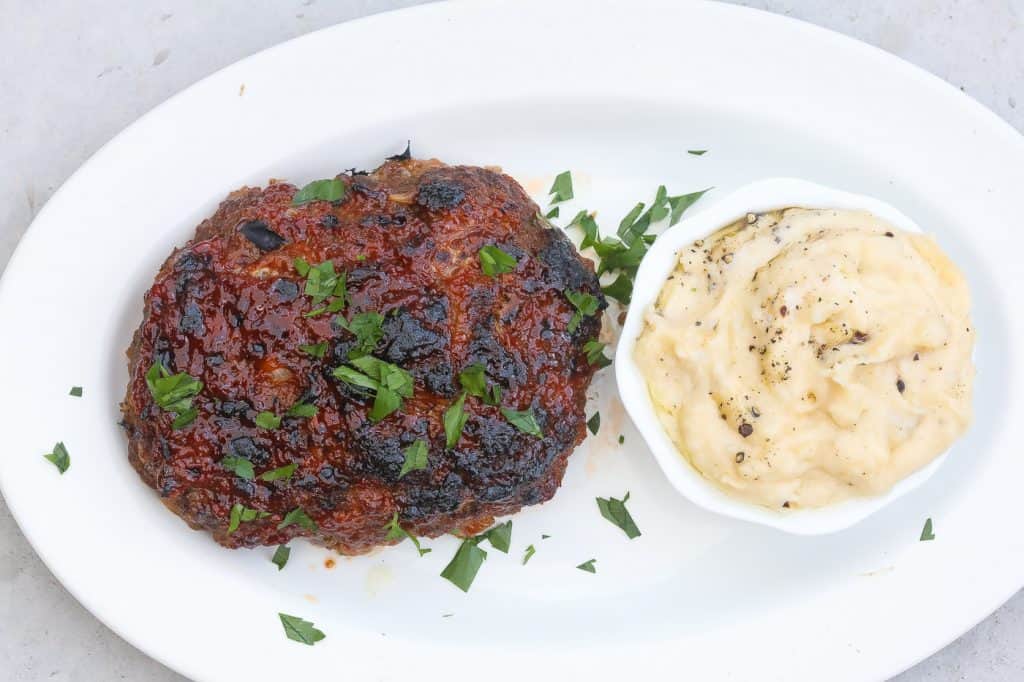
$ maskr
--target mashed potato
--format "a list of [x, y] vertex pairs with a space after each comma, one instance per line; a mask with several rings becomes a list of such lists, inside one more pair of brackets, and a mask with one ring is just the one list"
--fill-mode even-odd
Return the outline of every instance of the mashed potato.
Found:
[[867, 212], [793, 208], [747, 217], [679, 251], [678, 264], [646, 318], [634, 352], [661, 421], [680, 452], [706, 477], [734, 497], [772, 508], [821, 507], [854, 496], [878, 495], [946, 450], [971, 423], [972, 353], [974, 335], [969, 316], [969, 292], [962, 274], [929, 237], [899, 231]]

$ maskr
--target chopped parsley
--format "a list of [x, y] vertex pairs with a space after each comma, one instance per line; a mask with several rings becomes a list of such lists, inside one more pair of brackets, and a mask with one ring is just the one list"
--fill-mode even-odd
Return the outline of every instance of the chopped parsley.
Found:
[[574, 224], [579, 224], [583, 232], [584, 236], [580, 246], [581, 249], [591, 247], [598, 243], [599, 239], [599, 228], [597, 223], [591, 214], [581, 211], [574, 220]]
[[413, 396], [413, 379], [409, 373], [395, 365], [368, 355], [350, 358], [350, 362], [361, 372], [346, 366], [337, 367], [332, 373], [335, 377], [356, 387], [369, 390], [375, 393], [375, 401], [368, 415], [371, 421], [378, 422], [401, 407], [404, 398]]
[[[663, 184], [657, 188], [654, 199], [646, 211], [644, 202], [638, 202], [619, 223], [616, 237], [601, 237], [598, 225], [592, 214], [581, 210], [566, 227], [579, 226], [584, 234], [579, 249], [593, 248], [597, 256], [597, 275], [611, 273], [617, 275], [612, 282], [602, 287], [603, 294], [627, 306], [631, 302], [633, 282], [640, 262], [657, 236], [648, 232], [652, 226], [668, 218], [670, 227], [681, 219], [684, 212], [710, 189], [677, 196], [669, 196]], [[574, 330], [585, 313], [577, 312], [570, 326], [570, 332]]]
[[355, 314], [349, 321], [339, 316], [336, 321], [340, 327], [353, 334], [356, 338], [356, 346], [348, 352], [350, 357], [372, 353], [378, 343], [384, 334], [383, 328], [384, 316], [374, 310]]
[[645, 206], [644, 202], [638, 202], [630, 212], [621, 220], [617, 233], [623, 244], [630, 245], [645, 233], [650, 224], [650, 213], [640, 216]]
[[618, 442], [620, 445], [624, 443], [624, 435], [620, 434], [618, 438]]
[[568, 291], [563, 292], [566, 297], [573, 305], [576, 309], [568, 325], [568, 331], [571, 333], [575, 331], [584, 317], [594, 315], [598, 310], [600, 306], [600, 300], [594, 296], [586, 292]]
[[70, 456], [63, 442], [57, 442], [54, 447], [52, 452], [43, 456], [56, 467], [61, 475], [67, 471], [70, 466]]
[[277, 566], [279, 571], [283, 569], [289, 560], [291, 549], [286, 545], [279, 545], [276, 549], [271, 559], [272, 562]]
[[[306, 278], [304, 293], [311, 298], [313, 304], [320, 307], [305, 313], [303, 317], [313, 317], [328, 312], [337, 312], [343, 309], [347, 302], [346, 271], [336, 272], [333, 261], [329, 260], [314, 266], [310, 264], [301, 258], [297, 258], [292, 262], [298, 273]], [[321, 306], [325, 301], [329, 303], [325, 306]]]
[[287, 637], [292, 640], [311, 646], [325, 638], [325, 633], [314, 627], [313, 623], [298, 617], [289, 615], [282, 613], [278, 613], [279, 617]]
[[74, 386], [69, 390], [69, 395], [75, 397], [82, 397], [83, 393], [83, 388], [80, 386]]
[[328, 350], [328, 342], [324, 341], [313, 345], [299, 345], [299, 350], [315, 358], [323, 358]]
[[481, 537], [467, 538], [463, 540], [453, 558], [439, 575], [449, 581], [464, 592], [468, 592], [475, 578], [480, 567], [487, 556], [487, 552], [477, 547]]
[[247, 522], [268, 517], [270, 513], [246, 507], [240, 503], [236, 503], [230, 510], [229, 524], [227, 532], [229, 535], [235, 532], [243, 522]]
[[526, 565], [536, 552], [534, 545], [531, 544], [526, 547], [522, 561], [522, 565]]
[[270, 411], [262, 411], [255, 417], [255, 424], [261, 428], [270, 430], [279, 428], [281, 423], [282, 418]]
[[198, 415], [198, 410], [194, 407], [190, 407], [176, 416], [172, 422], [172, 429], [177, 430], [185, 427], [194, 421]]
[[552, 208], [544, 217], [545, 219], [549, 219], [559, 217], [560, 211], [558, 206]]
[[614, 281], [608, 285], [602, 286], [602, 292], [607, 296], [616, 300], [627, 306], [631, 301], [631, 297], [633, 289], [633, 279], [624, 273], [620, 273]]
[[255, 480], [255, 473], [253, 465], [251, 461], [242, 457], [231, 455], [227, 455], [218, 463], [224, 468], [232, 472], [237, 476], [246, 480]]
[[298, 464], [294, 462], [265, 472], [259, 476], [260, 480], [267, 482], [271, 482], [279, 480], [287, 480], [293, 475], [297, 468]]
[[346, 194], [347, 188], [344, 182], [339, 178], [323, 179], [311, 182], [306, 185], [294, 195], [291, 202], [292, 206], [299, 206], [314, 201], [325, 201], [336, 202], [342, 200]]
[[595, 339], [591, 339], [585, 343], [583, 349], [587, 357], [588, 364], [597, 366], [598, 369], [608, 366], [613, 363], [603, 352], [606, 344], [599, 342]]
[[499, 386], [495, 385], [488, 391], [484, 365], [475, 363], [468, 366], [461, 371], [459, 375], [459, 380], [461, 385], [469, 395], [481, 398], [487, 405], [499, 405], [501, 396], [501, 390]]
[[564, 171], [556, 176], [549, 192], [552, 204], [559, 203], [574, 198], [572, 177], [570, 171]]
[[403, 478], [409, 472], [426, 468], [428, 464], [428, 448], [427, 443], [423, 440], [417, 438], [404, 452], [404, 462], [398, 477]]
[[642, 535], [625, 506], [630, 496], [628, 491], [622, 500], [614, 498], [596, 498], [597, 503], [600, 512], [602, 516], [622, 530], [630, 540]]
[[586, 424], [588, 428], [593, 435], [597, 434], [599, 430], [601, 421], [599, 412], [595, 412], [587, 421]]
[[443, 416], [443, 422], [446, 438], [446, 446], [449, 450], [456, 445], [460, 437], [468, 417], [464, 409], [464, 403], [468, 392], [464, 390], [459, 397], [445, 412]]
[[317, 415], [318, 409], [316, 405], [299, 401], [292, 406], [285, 414], [285, 416], [299, 418], [311, 418]]
[[179, 429], [193, 422], [198, 413], [192, 404], [193, 399], [203, 388], [203, 383], [183, 371], [173, 375], [159, 361], [153, 363], [145, 376], [147, 385], [156, 405], [165, 411], [175, 413], [176, 416], [172, 423], [172, 428]]
[[483, 273], [488, 276], [495, 277], [500, 274], [511, 272], [515, 269], [518, 262], [514, 257], [496, 246], [490, 245], [486, 245], [479, 250], [478, 255]]
[[707, 152], [708, 150], [704, 149], [702, 150], [688, 150], [687, 152], [688, 154], [697, 156], [701, 156]]
[[484, 535], [493, 548], [503, 553], [507, 554], [509, 550], [511, 542], [512, 521], [510, 520], [502, 524], [497, 525], [488, 530]]
[[582, 563], [576, 567], [577, 569], [594, 574], [596, 574], [596, 569], [595, 567], [596, 559], [591, 559], [587, 561]]
[[543, 436], [540, 426], [537, 423], [532, 408], [522, 411], [513, 410], [509, 408], [501, 407], [500, 411], [507, 421], [517, 428], [522, 432], [538, 437]]
[[400, 540], [407, 538], [412, 542], [421, 557], [433, 550], [430, 548], [422, 548], [419, 541], [413, 534], [402, 528], [398, 521], [398, 513], [396, 510], [391, 520], [384, 528], [388, 532], [384, 541]]
[[712, 188], [710, 187], [703, 190], [683, 195], [668, 198], [671, 209], [670, 227], [679, 222], [684, 212], [707, 192]]
[[282, 521], [278, 524], [277, 529], [280, 530], [291, 525], [298, 525], [307, 530], [314, 532], [317, 530], [317, 525], [313, 519], [309, 517], [301, 507], [297, 507], [287, 514]]
[[930, 541], [935, 539], [935, 535], [933, 531], [933, 525], [931, 517], [927, 518], [921, 533], [920, 537], [920, 541]]

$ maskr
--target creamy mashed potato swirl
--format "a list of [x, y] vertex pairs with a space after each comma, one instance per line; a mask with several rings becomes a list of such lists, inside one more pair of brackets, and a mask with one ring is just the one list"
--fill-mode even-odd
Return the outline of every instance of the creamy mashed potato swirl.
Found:
[[646, 318], [634, 352], [661, 422], [680, 451], [698, 471], [732, 496], [772, 508], [821, 507], [853, 496], [878, 495], [943, 452], [971, 424], [972, 354], [974, 335], [969, 316], [969, 293], [964, 277], [930, 237], [899, 231], [868, 212], [793, 208], [751, 216], [679, 251], [678, 263]]

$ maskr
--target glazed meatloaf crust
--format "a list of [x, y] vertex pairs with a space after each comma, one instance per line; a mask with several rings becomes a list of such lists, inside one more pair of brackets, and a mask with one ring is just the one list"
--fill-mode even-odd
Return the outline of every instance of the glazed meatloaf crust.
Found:
[[[344, 553], [359, 553], [390, 542], [386, 529], [396, 513], [401, 527], [415, 536], [481, 532], [497, 517], [551, 499], [560, 484], [569, 454], [585, 438], [585, 396], [594, 371], [583, 345], [600, 334], [604, 298], [590, 262], [580, 257], [561, 230], [550, 227], [515, 180], [491, 170], [400, 157], [369, 173], [341, 174], [342, 198], [297, 203], [295, 186], [282, 182], [234, 191], [197, 230], [193, 240], [166, 260], [145, 296], [144, 318], [128, 351], [130, 380], [122, 408], [131, 464], [173, 512], [226, 547], [282, 544], [301, 536]], [[392, 385], [401, 405], [381, 418], [374, 414], [375, 390], [338, 377], [339, 366], [375, 377], [373, 366], [411, 379], [411, 386]], [[154, 380], [177, 375], [186, 379], [185, 400], [176, 404], [155, 401]], [[515, 259], [506, 272], [485, 273], [479, 252], [490, 245]], [[319, 299], [308, 269], [331, 268], [344, 283]], [[469, 390], [461, 410], [454, 406], [465, 393], [460, 373], [482, 367], [487, 392]], [[455, 445], [446, 446], [445, 413], [466, 418]], [[409, 450], [425, 444], [426, 466], [401, 473]], [[360, 335], [354, 321], [360, 313], [377, 313], [375, 332]], [[581, 312], [568, 295], [586, 294], [594, 310]], [[510, 410], [531, 415], [541, 433], [516, 418]], [[360, 356], [372, 358], [374, 366], [351, 364]]]

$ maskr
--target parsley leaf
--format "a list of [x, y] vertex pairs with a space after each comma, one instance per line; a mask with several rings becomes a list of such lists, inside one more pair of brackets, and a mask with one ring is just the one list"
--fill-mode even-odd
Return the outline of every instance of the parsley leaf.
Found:
[[598, 311], [600, 304], [600, 300], [594, 296], [586, 292], [566, 291], [564, 293], [566, 297], [573, 305], [576, 309], [572, 317], [568, 326], [568, 331], [571, 333], [575, 331], [584, 317], [593, 315]]
[[647, 243], [642, 239], [638, 239], [628, 246], [616, 240], [607, 238], [594, 245], [595, 250], [601, 259], [598, 269], [598, 274], [616, 270], [622, 270], [632, 277], [635, 273], [640, 263], [647, 251]]
[[194, 407], [190, 407], [178, 414], [172, 422], [172, 429], [177, 430], [185, 427], [193, 422], [198, 417], [198, 410]]
[[65, 473], [70, 466], [70, 456], [63, 442], [57, 442], [53, 449], [53, 452], [43, 455], [47, 460], [54, 464], [61, 474]]
[[374, 391], [380, 388], [380, 382], [348, 366], [339, 366], [333, 370], [333, 376], [353, 386]]
[[400, 540], [407, 538], [412, 542], [421, 557], [433, 550], [430, 548], [423, 548], [420, 544], [419, 539], [403, 528], [401, 526], [398, 521], [398, 513], [396, 510], [391, 520], [384, 528], [387, 532], [385, 541]]
[[305, 313], [303, 317], [312, 317], [327, 312], [337, 312], [344, 308], [347, 301], [347, 272], [336, 272], [333, 261], [329, 260], [314, 266], [299, 257], [292, 262], [300, 275], [306, 277], [304, 293], [311, 298], [313, 304], [319, 306], [329, 299], [334, 298], [327, 305]]
[[294, 524], [299, 526], [307, 530], [315, 532], [317, 529], [317, 525], [313, 519], [309, 517], [301, 507], [297, 507], [287, 514], [282, 521], [278, 524], [277, 529], [280, 530]]
[[286, 545], [279, 545], [276, 549], [272, 557], [271, 561], [277, 566], [279, 571], [283, 569], [289, 560], [291, 549]]
[[443, 416], [443, 421], [446, 438], [446, 447], [450, 449], [455, 446], [459, 439], [468, 417], [464, 410], [464, 405], [467, 394], [464, 390], [458, 398], [445, 412]]
[[260, 480], [267, 482], [272, 482], [278, 480], [285, 480], [291, 477], [297, 468], [298, 464], [294, 462], [265, 472], [259, 476]]
[[499, 386], [495, 385], [488, 391], [485, 372], [485, 368], [480, 363], [475, 363], [468, 366], [461, 371], [459, 375], [459, 380], [461, 385], [469, 395], [481, 398], [485, 404], [492, 405], [498, 405], [501, 397], [501, 390]]
[[582, 563], [576, 567], [577, 569], [594, 574], [596, 574], [596, 569], [595, 567], [596, 559], [591, 559], [587, 561]]
[[601, 515], [606, 519], [621, 529], [630, 540], [640, 536], [641, 533], [632, 518], [625, 505], [629, 498], [629, 492], [627, 492], [622, 500], [614, 498], [596, 498]]
[[545, 219], [549, 219], [559, 217], [560, 211], [558, 206], [552, 208], [544, 217]]
[[383, 328], [384, 316], [374, 311], [368, 311], [354, 315], [349, 321], [339, 316], [336, 320], [339, 326], [356, 336], [356, 346], [349, 353], [350, 358], [354, 355], [372, 353], [378, 343], [384, 334]]
[[526, 565], [536, 552], [534, 545], [531, 544], [526, 547], [522, 561], [522, 565]]
[[513, 410], [509, 408], [501, 407], [500, 411], [507, 421], [523, 432], [538, 437], [543, 437], [540, 427], [536, 422], [532, 408], [522, 411]]
[[588, 364], [597, 366], [598, 369], [608, 366], [612, 364], [612, 360], [605, 356], [603, 352], [606, 344], [599, 342], [595, 339], [591, 339], [585, 343], [583, 349], [587, 357]]
[[578, 222], [583, 232], [584, 236], [580, 244], [580, 249], [584, 249], [595, 245], [600, 241], [599, 230], [597, 223], [593, 216], [582, 211], [576, 220], [575, 218], [573, 223]]
[[607, 296], [616, 300], [625, 305], [630, 304], [633, 287], [633, 283], [632, 278], [621, 272], [611, 284], [602, 287], [602, 292]]
[[488, 276], [495, 277], [500, 274], [511, 272], [516, 268], [518, 261], [511, 255], [496, 246], [490, 245], [486, 245], [479, 250], [478, 255], [483, 273]]
[[258, 510], [246, 507], [240, 503], [236, 503], [230, 510], [229, 524], [227, 532], [229, 535], [235, 532], [242, 522], [249, 522], [257, 519], [261, 519], [270, 516], [268, 512]]
[[507, 554], [510, 548], [512, 527], [512, 521], [510, 520], [502, 524], [497, 525], [486, 531], [485, 536], [494, 549]]
[[709, 150], [703, 149], [705, 150], [688, 150], [687, 153], [693, 155], [697, 156], [701, 156], [707, 152]]
[[83, 390], [81, 386], [73, 386], [70, 390], [69, 395], [75, 397], [82, 397], [83, 394]]
[[287, 637], [292, 640], [311, 646], [325, 638], [325, 633], [314, 627], [313, 623], [298, 617], [289, 615], [282, 613], [278, 613], [279, 617]]
[[569, 200], [573, 198], [573, 185], [570, 171], [565, 171], [557, 175], [549, 192], [549, 195], [553, 195], [551, 199], [552, 204]]
[[650, 223], [649, 214], [642, 219], [640, 217], [645, 205], [644, 203], [640, 202], [621, 220], [617, 233], [622, 243], [629, 247], [637, 238], [644, 234]]
[[667, 191], [665, 186], [662, 185], [657, 188], [655, 198], [647, 212], [650, 224], [655, 224], [659, 222], [669, 215], [670, 209], [667, 199]]
[[935, 539], [935, 535], [933, 529], [932, 518], [927, 518], [925, 523], [920, 537], [920, 541], [930, 541]]
[[595, 412], [591, 417], [586, 423], [588, 428], [593, 435], [597, 434], [599, 430], [601, 421], [599, 412]]
[[387, 388], [382, 388], [377, 391], [373, 405], [368, 415], [371, 421], [375, 423], [380, 421], [400, 408], [403, 402], [401, 397], [393, 391]]
[[624, 435], [620, 434], [618, 438], [618, 442], [620, 445], [624, 443]]
[[294, 195], [291, 202], [292, 206], [299, 206], [314, 201], [329, 201], [334, 202], [339, 201], [345, 197], [347, 188], [344, 182], [339, 178], [312, 181], [306, 185]]
[[159, 361], [153, 363], [145, 376], [147, 385], [156, 405], [165, 411], [176, 413], [176, 417], [172, 423], [172, 428], [179, 429], [191, 423], [197, 417], [197, 411], [192, 405], [193, 398], [203, 389], [203, 383], [183, 372], [172, 375]]
[[300, 418], [310, 418], [316, 416], [318, 412], [318, 406], [300, 401], [294, 404], [285, 414], [284, 416]]
[[261, 428], [270, 430], [279, 428], [281, 423], [282, 418], [269, 411], [262, 411], [255, 417], [255, 424]]
[[251, 461], [242, 457], [231, 455], [227, 455], [218, 463], [224, 468], [232, 472], [237, 476], [246, 480], [255, 480], [255, 475], [254, 468]]
[[453, 558], [440, 575], [449, 581], [464, 592], [468, 592], [480, 567], [487, 556], [487, 552], [476, 546], [480, 539], [472, 538], [465, 538]]
[[404, 462], [398, 477], [401, 478], [409, 472], [426, 468], [428, 464], [428, 448], [427, 443], [423, 440], [417, 438], [404, 452]]
[[350, 362], [365, 373], [361, 373], [343, 365], [332, 371], [334, 376], [354, 386], [375, 391], [375, 400], [368, 417], [374, 422], [378, 422], [402, 406], [403, 399], [413, 396], [413, 379], [409, 373], [397, 366], [374, 357], [366, 355], [350, 359]]
[[328, 342], [324, 341], [313, 345], [299, 345], [299, 350], [315, 358], [323, 358], [328, 350]]
[[671, 213], [670, 226], [677, 224], [686, 210], [712, 188], [710, 187], [704, 190], [674, 197], [667, 198], [671, 208]]

